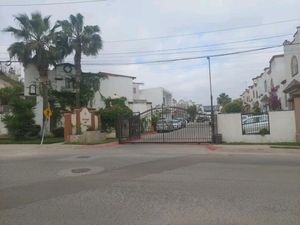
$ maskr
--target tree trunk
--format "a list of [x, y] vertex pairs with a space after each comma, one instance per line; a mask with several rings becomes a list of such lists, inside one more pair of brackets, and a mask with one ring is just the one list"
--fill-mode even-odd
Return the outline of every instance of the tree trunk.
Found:
[[81, 107], [80, 98], [80, 88], [81, 72], [81, 47], [78, 47], [80, 48], [76, 50], [74, 58], [75, 67], [75, 71], [76, 85], [76, 108], [80, 108]]
[[[39, 70], [40, 80], [41, 90], [41, 94], [43, 98], [43, 110], [47, 108], [49, 106], [48, 97], [48, 67], [44, 66], [46, 67], [40, 67]], [[46, 118], [45, 117], [43, 113], [43, 120], [44, 122]]]
[[[48, 76], [48, 65], [41, 65], [43, 66], [38, 66], [38, 68], [40, 79], [40, 90], [43, 100], [43, 111], [49, 106], [48, 97], [48, 81], [49, 83]], [[46, 118], [43, 112], [42, 113], [43, 117], [43, 121], [42, 130], [44, 129]]]

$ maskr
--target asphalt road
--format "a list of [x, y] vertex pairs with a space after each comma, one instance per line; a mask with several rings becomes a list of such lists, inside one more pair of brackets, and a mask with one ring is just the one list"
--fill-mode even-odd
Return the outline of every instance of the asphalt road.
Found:
[[[240, 147], [220, 146], [214, 151], [209, 151], [206, 145], [130, 145], [101, 147], [95, 146], [71, 146], [61, 145], [33, 146], [0, 146], [0, 225], [94, 225], [98, 224], [113, 225], [154, 225], [158, 224], [181, 225], [185, 224], [222, 225], [300, 225], [300, 152], [286, 152], [278, 150], [272, 150], [265, 146], [244, 146]], [[85, 173], [78, 173], [81, 169]]]

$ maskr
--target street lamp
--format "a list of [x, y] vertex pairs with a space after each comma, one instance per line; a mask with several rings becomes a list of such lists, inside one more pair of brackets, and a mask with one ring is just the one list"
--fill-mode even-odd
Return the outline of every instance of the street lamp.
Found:
[[207, 57], [209, 69], [209, 75], [210, 91], [210, 96], [211, 112], [211, 128], [212, 142], [215, 143], [215, 126], [214, 115], [213, 100], [212, 89], [211, 74], [211, 70], [210, 57]]

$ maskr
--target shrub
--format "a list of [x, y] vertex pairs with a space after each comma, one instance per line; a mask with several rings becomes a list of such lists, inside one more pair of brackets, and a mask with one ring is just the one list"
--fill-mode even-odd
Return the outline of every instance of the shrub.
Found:
[[102, 130], [104, 131], [108, 131], [115, 127], [119, 118], [125, 117], [127, 118], [131, 116], [132, 116], [132, 112], [130, 108], [128, 108], [125, 104], [126, 99], [125, 98], [121, 98], [119, 99], [107, 99], [106, 102], [106, 108], [104, 109], [100, 109], [99, 112], [101, 120]]
[[55, 138], [56, 137], [64, 137], [64, 127], [57, 127], [59, 128], [55, 128], [52, 132]]
[[33, 109], [35, 105], [33, 101], [25, 99], [19, 98], [14, 98], [10, 101], [9, 105], [11, 108], [11, 113], [5, 115], [3, 119], [2, 119], [10, 135], [11, 135], [16, 139], [21, 139], [27, 136], [29, 136], [34, 126], [34, 114]]
[[222, 112], [225, 113], [238, 113], [242, 112], [243, 104], [241, 99], [235, 99], [237, 100], [233, 100], [233, 101], [226, 104], [224, 106], [222, 109]]
[[39, 135], [41, 130], [41, 126], [36, 124], [34, 125], [33, 125], [29, 131], [28, 136], [33, 137], [35, 137]]

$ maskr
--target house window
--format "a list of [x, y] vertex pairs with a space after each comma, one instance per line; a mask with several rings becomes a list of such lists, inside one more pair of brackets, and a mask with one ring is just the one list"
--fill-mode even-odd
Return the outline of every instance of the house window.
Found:
[[291, 62], [291, 75], [294, 76], [298, 74], [298, 61], [296, 56], [293, 56]]
[[266, 93], [267, 91], [267, 81], [265, 79], [264, 84], [264, 89]]
[[74, 88], [73, 87], [73, 83], [72, 79], [66, 78], [65, 81], [65, 88], [70, 89]]
[[136, 94], [136, 88], [133, 88], [133, 93]]

